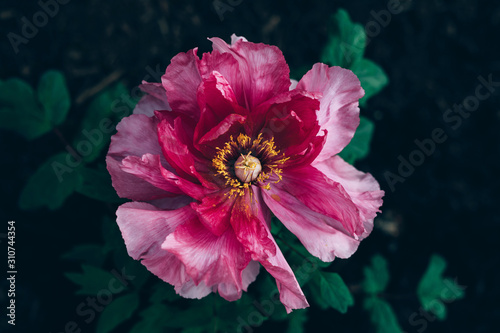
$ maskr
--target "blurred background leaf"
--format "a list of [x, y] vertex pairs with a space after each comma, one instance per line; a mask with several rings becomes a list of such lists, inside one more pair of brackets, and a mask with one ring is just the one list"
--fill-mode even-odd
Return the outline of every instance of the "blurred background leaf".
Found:
[[25, 210], [29, 210], [43, 207], [47, 207], [52, 210], [61, 207], [67, 197], [73, 193], [77, 188], [81, 186], [83, 180], [77, 168], [72, 168], [67, 165], [67, 160], [73, 158], [67, 153], [60, 153], [51, 157], [37, 169], [33, 175], [28, 180], [21, 193], [19, 200], [19, 207]]
[[447, 313], [445, 304], [462, 298], [465, 296], [464, 288], [460, 286], [453, 280], [443, 277], [443, 274], [446, 268], [446, 262], [444, 258], [435, 254], [431, 256], [429, 264], [419, 283], [417, 290], [417, 294], [424, 310], [435, 314], [439, 320], [445, 320]]
[[370, 312], [370, 321], [374, 324], [377, 333], [401, 333], [403, 332], [396, 318], [396, 316], [391, 306], [386, 301], [376, 297], [369, 297], [365, 299], [363, 304], [366, 311]]
[[345, 161], [351, 164], [355, 163], [356, 161], [365, 157], [368, 155], [370, 149], [370, 145], [373, 134], [374, 128], [374, 123], [366, 117], [360, 116], [360, 123], [352, 139], [349, 143], [339, 154]]

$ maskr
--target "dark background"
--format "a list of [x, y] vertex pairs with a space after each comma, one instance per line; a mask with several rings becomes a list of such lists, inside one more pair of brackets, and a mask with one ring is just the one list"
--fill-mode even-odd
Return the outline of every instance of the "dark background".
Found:
[[[365, 56], [381, 65], [391, 82], [380, 94], [371, 99], [361, 113], [376, 123], [370, 156], [356, 164], [358, 168], [372, 173], [386, 192], [383, 209], [373, 233], [352, 258], [337, 265], [347, 283], [359, 283], [363, 267], [374, 253], [381, 253], [388, 258], [391, 276], [387, 299], [393, 305], [402, 328], [407, 332], [495, 332], [495, 318], [500, 318], [500, 259], [499, 175], [499, 135], [500, 111], [498, 93], [481, 102], [478, 109], [454, 129], [442, 119], [445, 111], [475, 93], [479, 75], [500, 83], [499, 33], [500, 29], [500, 4], [495, 1], [456, 0], [450, 1], [405, 1], [405, 12], [391, 16], [391, 21], [369, 42]], [[375, 19], [371, 13], [386, 9], [389, 1], [233, 1], [232, 11], [225, 11], [222, 21], [210, 1], [166, 1], [154, 0], [132, 1], [73, 1], [60, 6], [57, 14], [32, 38], [15, 53], [6, 36], [10, 32], [21, 34], [23, 15], [30, 20], [40, 8], [36, 1], [2, 1], [0, 7], [0, 79], [18, 76], [35, 86], [43, 71], [52, 68], [64, 71], [73, 101], [67, 132], [80, 120], [89, 100], [82, 93], [107, 79], [122, 80], [130, 90], [148, 75], [148, 68], [164, 69], [175, 54], [199, 46], [201, 52], [211, 51], [207, 37], [219, 36], [227, 41], [232, 33], [245, 36], [248, 40], [276, 45], [282, 50], [291, 69], [314, 64], [327, 40], [327, 19], [339, 8], [345, 8], [353, 20], [364, 25]], [[100, 242], [100, 216], [114, 210], [75, 193], [60, 210], [24, 212], [16, 207], [19, 194], [27, 179], [48, 156], [64, 148], [54, 133], [29, 142], [14, 133], [0, 132], [1, 174], [1, 232], [5, 234], [8, 220], [15, 220], [17, 227], [17, 332], [61, 332], [67, 321], [76, 319], [75, 308], [85, 297], [74, 296], [75, 286], [63, 276], [63, 272], [78, 270], [78, 265], [61, 259], [61, 255], [77, 243]], [[427, 321], [427, 326], [410, 324], [409, 317], [421, 307], [413, 293], [432, 253], [440, 253], [449, 263], [446, 274], [466, 287], [466, 298], [448, 305], [448, 318], [445, 322]], [[344, 316], [334, 311], [312, 311], [307, 331], [373, 332], [367, 313], [362, 309], [360, 297], [355, 299], [359, 303]], [[434, 128], [443, 128], [449, 138], [402, 183], [397, 183], [392, 192], [385, 176], [387, 171], [397, 173], [400, 155], [406, 158], [417, 148], [413, 140], [430, 138]], [[283, 331], [279, 325], [266, 323], [255, 332]], [[6, 298], [4, 279], [0, 299], [3, 308]], [[81, 323], [84, 332], [93, 332], [94, 326]], [[6, 329], [4, 316], [0, 328]]]

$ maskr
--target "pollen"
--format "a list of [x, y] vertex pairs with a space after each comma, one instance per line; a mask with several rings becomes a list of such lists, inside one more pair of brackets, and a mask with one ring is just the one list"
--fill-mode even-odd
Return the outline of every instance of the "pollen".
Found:
[[273, 138], [265, 140], [260, 133], [255, 140], [244, 134], [239, 134], [236, 140], [233, 136], [221, 147], [217, 147], [212, 163], [216, 173], [215, 175], [224, 179], [227, 186], [232, 189], [228, 192], [229, 196], [243, 196], [248, 188], [253, 185], [257, 185], [265, 189], [269, 190], [271, 181], [268, 180], [274, 175], [278, 177], [274, 184], [282, 180], [282, 169], [283, 165], [289, 158], [280, 153], [276, 146]]

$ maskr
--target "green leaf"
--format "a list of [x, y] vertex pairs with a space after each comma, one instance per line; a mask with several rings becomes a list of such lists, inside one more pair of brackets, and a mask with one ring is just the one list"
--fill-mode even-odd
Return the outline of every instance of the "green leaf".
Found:
[[95, 160], [109, 143], [111, 136], [115, 130], [116, 123], [119, 117], [124, 115], [117, 112], [118, 106], [123, 99], [130, 99], [123, 84], [121, 83], [103, 92], [92, 100], [86, 112], [77, 135], [73, 141], [73, 147], [82, 154], [85, 162], [89, 163]]
[[84, 295], [97, 295], [97, 293], [103, 290], [108, 290], [110, 281], [117, 278], [110, 273], [100, 268], [84, 264], [82, 266], [83, 273], [65, 273], [65, 276], [80, 287], [75, 294]]
[[360, 116], [360, 124], [357, 129], [354, 136], [350, 142], [339, 154], [347, 163], [353, 164], [354, 162], [367, 156], [369, 152], [370, 148], [370, 144], [372, 137], [374, 129], [374, 123], [367, 118]]
[[81, 175], [76, 168], [68, 167], [68, 161], [72, 161], [70, 165], [75, 163], [72, 157], [65, 153], [60, 153], [51, 157], [39, 167], [29, 179], [21, 193], [19, 200], [19, 205], [21, 209], [27, 210], [39, 208], [45, 206], [52, 210], [59, 208], [63, 203], [67, 197], [73, 193], [75, 189], [79, 187], [82, 181]]
[[0, 81], [0, 128], [14, 131], [23, 136], [28, 140], [34, 139], [46, 133], [53, 128], [45, 113], [37, 102], [33, 89], [25, 81], [15, 78], [4, 81]]
[[366, 293], [371, 294], [377, 294], [385, 290], [389, 281], [389, 273], [387, 265], [387, 261], [380, 255], [373, 256], [371, 261], [371, 265], [364, 268], [364, 274], [365, 278], [363, 282], [363, 289]]
[[389, 81], [387, 76], [380, 66], [371, 61], [367, 59], [361, 59], [352, 65], [351, 69], [358, 78], [360, 80], [361, 86], [365, 91], [365, 95], [360, 99], [360, 103], [363, 107], [369, 98], [375, 95], [383, 89], [387, 85]]
[[339, 66], [345, 68], [350, 68], [352, 64], [361, 59], [363, 55], [366, 43], [366, 37], [363, 26], [361, 24], [353, 23], [345, 10], [340, 9], [332, 16], [329, 29], [329, 40], [323, 51], [321, 58], [321, 62], [329, 64], [333, 66]]
[[444, 302], [448, 303], [459, 299], [463, 298], [465, 294], [464, 290], [465, 288], [457, 284], [456, 281], [443, 277], [443, 274], [446, 268], [446, 262], [444, 258], [438, 255], [432, 255], [429, 265], [420, 282], [417, 289], [417, 294], [424, 310], [435, 314], [439, 320], [445, 320], [447, 313]]
[[100, 267], [103, 263], [106, 258], [105, 248], [101, 245], [95, 244], [82, 244], [75, 246], [69, 251], [62, 256], [63, 259], [82, 261], [90, 265]]
[[383, 300], [379, 298], [375, 297], [367, 297], [364, 302], [364, 307], [370, 314], [370, 318], [373, 324], [375, 325], [377, 333], [401, 333], [402, 330], [397, 320], [394, 312], [390, 304]]
[[286, 333], [302, 333], [306, 332], [304, 326], [307, 321], [307, 309], [300, 309], [298, 310], [294, 310], [291, 314], [287, 315], [289, 316], [289, 321]]
[[54, 127], [63, 123], [69, 110], [71, 102], [69, 94], [64, 76], [61, 72], [53, 70], [49, 70], [42, 75], [38, 85], [38, 98], [45, 111], [46, 118], [52, 125]]
[[321, 308], [330, 307], [335, 309], [341, 313], [346, 313], [348, 307], [354, 305], [354, 300], [348, 288], [338, 273], [319, 272], [314, 277], [311, 288], [315, 290], [313, 293], [314, 298]]
[[120, 324], [124, 322], [131, 317], [134, 312], [138, 308], [139, 302], [139, 295], [136, 293], [132, 293], [130, 294], [124, 295], [115, 299], [108, 305], [104, 309], [98, 321], [97, 326], [96, 333], [106, 333], [110, 332]]
[[110, 175], [108, 171], [103, 167], [96, 169], [85, 167], [78, 169], [81, 174], [83, 180], [79, 187], [75, 190], [79, 193], [91, 198], [101, 201], [113, 203], [122, 203], [126, 201], [118, 197], [115, 190], [112, 185]]

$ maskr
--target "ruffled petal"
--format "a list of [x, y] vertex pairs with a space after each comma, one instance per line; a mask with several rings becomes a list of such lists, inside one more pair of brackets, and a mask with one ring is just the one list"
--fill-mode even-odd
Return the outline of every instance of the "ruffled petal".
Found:
[[[355, 237], [362, 234], [364, 230], [362, 222], [360, 218], [358, 209], [349, 196], [340, 184], [331, 180], [315, 168], [310, 166], [299, 169], [289, 170], [283, 173], [283, 180], [275, 185], [292, 195], [309, 208], [314, 211], [327, 216], [338, 222], [331, 226], [345, 230], [351, 235]], [[337, 223], [340, 222], [341, 226]]]
[[216, 236], [202, 225], [198, 220], [192, 220], [178, 227], [175, 232], [168, 236], [162, 246], [162, 249], [175, 254], [180, 261], [184, 263], [187, 273], [193, 280], [197, 284], [204, 282], [206, 286], [217, 288], [221, 296], [230, 301], [240, 299], [243, 288], [242, 271], [246, 268], [250, 261], [250, 256], [245, 252], [243, 247], [237, 240], [233, 232], [229, 228], [221, 237]]
[[278, 148], [288, 156], [291, 156], [303, 152], [318, 133], [320, 127], [318, 123], [316, 114], [320, 105], [319, 100], [315, 96], [302, 91], [289, 91], [274, 98], [260, 105], [255, 113], [251, 114], [253, 122], [257, 127], [259, 122], [258, 118], [265, 122], [259, 131], [266, 137], [273, 137]]
[[[111, 138], [111, 142], [107, 157], [106, 156], [107, 167], [112, 179], [112, 184], [120, 197], [140, 201], [147, 201], [164, 197], [169, 195], [165, 191], [140, 178], [133, 174], [126, 172], [121, 168], [122, 160], [128, 156], [142, 157], [144, 154], [149, 153], [153, 155], [162, 155], [161, 149], [156, 137], [156, 131], [157, 123], [155, 118], [144, 115], [131, 115], [120, 122], [117, 126], [117, 133]], [[160, 161], [164, 166], [169, 167], [164, 158], [160, 156]]]
[[252, 256], [252, 260], [264, 260], [269, 257], [276, 255], [276, 247], [269, 235], [267, 230], [268, 228], [266, 220], [269, 220], [269, 210], [265, 206], [261, 204], [261, 199], [258, 193], [259, 189], [255, 186], [253, 186], [247, 190], [243, 196], [238, 196], [234, 201], [230, 222], [238, 240]]
[[122, 160], [121, 169], [126, 172], [146, 181], [152, 185], [167, 192], [168, 196], [175, 196], [183, 193], [175, 183], [175, 181], [164, 178], [161, 171], [162, 168], [159, 155], [145, 154], [141, 158], [136, 156], [129, 156]]
[[166, 92], [161, 83], [151, 83], [144, 81], [138, 86], [142, 91], [146, 93], [139, 101], [134, 109], [133, 114], [142, 114], [146, 115], [150, 117], [154, 115], [154, 110], [171, 110], [170, 106], [167, 100]]
[[117, 222], [125, 242], [127, 250], [129, 255], [136, 260], [142, 260], [141, 263], [150, 271], [165, 281], [176, 286], [180, 286], [190, 279], [185, 272], [184, 266], [173, 254], [161, 249], [161, 245], [169, 234], [170, 234], [180, 225], [191, 219], [196, 218], [195, 212], [188, 206], [177, 210], [169, 211], [159, 210], [155, 207], [146, 203], [132, 202], [121, 205], [117, 211]]
[[303, 77], [299, 82], [296, 89], [303, 90], [314, 93], [321, 93], [320, 104], [320, 109], [318, 113], [318, 120], [322, 130], [326, 130], [328, 133], [325, 145], [317, 160], [322, 161], [340, 152], [351, 140], [359, 123], [359, 112], [358, 101], [364, 95], [364, 91], [360, 85], [359, 79], [349, 70], [338, 67], [329, 67], [325, 64], [317, 63]]
[[[285, 190], [280, 186], [281, 182], [272, 185], [270, 191], [263, 191], [264, 200], [267, 205], [288, 230], [295, 234], [308, 251], [315, 256], [326, 262], [333, 261], [335, 257], [346, 258], [350, 257], [357, 249], [360, 241], [355, 239], [346, 233], [338, 222], [329, 217], [314, 211]], [[340, 230], [334, 227], [336, 223]]]
[[180, 53], [173, 57], [170, 64], [167, 68], [165, 73], [162, 77], [162, 84], [166, 91], [171, 109], [175, 111], [183, 113], [195, 119], [199, 119], [199, 109], [196, 95], [198, 87], [201, 82], [201, 77], [198, 68], [199, 59], [197, 55], [197, 47], [185, 53]]
[[243, 126], [246, 120], [247, 110], [239, 106], [233, 91], [226, 79], [219, 73], [214, 71], [205, 79], [199, 87], [198, 94], [198, 100], [201, 111], [201, 116], [196, 126], [194, 133], [194, 138], [195, 146], [206, 156], [214, 157], [215, 152], [215, 147], [218, 147], [228, 140], [230, 135], [239, 133]]
[[335, 156], [323, 161], [312, 165], [324, 174], [330, 179], [341, 184], [359, 210], [362, 221], [372, 220], [375, 216], [383, 202], [382, 198], [385, 192], [380, 190], [380, 185], [371, 174], [361, 172], [338, 156]]
[[[270, 231], [270, 220], [271, 218], [269, 210], [264, 205], [260, 188], [252, 185], [252, 202], [247, 206], [243, 205], [238, 209], [243, 211], [236, 214], [251, 216], [250, 226], [253, 226], [255, 230], [251, 230], [249, 226], [239, 226], [240, 231], [249, 231], [250, 240], [256, 241], [260, 241], [263, 247], [267, 247], [268, 253], [262, 253], [265, 249], [257, 250], [252, 253], [252, 257], [261, 257], [258, 259], [261, 264], [276, 280], [277, 286], [280, 293], [280, 299], [288, 313], [295, 309], [305, 308], [309, 305], [296, 279], [294, 274], [275, 241]], [[247, 241], [243, 244], [248, 248], [252, 250], [252, 244]], [[255, 227], [257, 220], [261, 221], [259, 225], [256, 229]], [[232, 222], [233, 228], [237, 221]], [[241, 219], [241, 224], [245, 221]]]
[[189, 142], [183, 125], [184, 123], [181, 117], [176, 117], [172, 126], [165, 118], [158, 125], [158, 138], [163, 154], [169, 163], [180, 177], [192, 183], [200, 183], [205, 187], [209, 189], [219, 189], [212, 180], [215, 181], [214, 173], [211, 167], [211, 162], [201, 155], [199, 156], [193, 153], [193, 148], [190, 149]]
[[235, 37], [232, 45], [229, 45], [219, 38], [210, 38], [213, 44], [213, 49], [222, 53], [230, 53], [238, 62], [240, 79], [245, 98], [245, 105], [248, 110], [252, 110], [258, 105], [270, 99], [274, 96], [289, 90], [290, 82], [288, 66], [281, 51], [276, 47], [263, 44], [257, 44], [248, 42], [241, 38]]
[[235, 199], [227, 196], [228, 191], [221, 191], [202, 198], [202, 203], [197, 203], [193, 202], [191, 206], [199, 215], [200, 220], [207, 229], [217, 236], [221, 236], [227, 229], [230, 225], [231, 213]]

